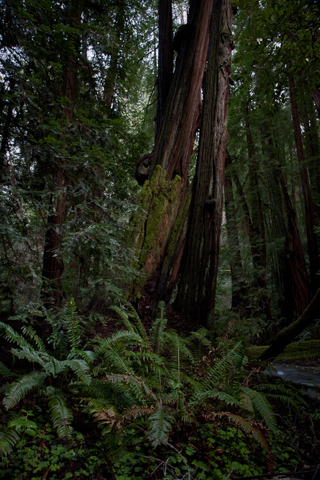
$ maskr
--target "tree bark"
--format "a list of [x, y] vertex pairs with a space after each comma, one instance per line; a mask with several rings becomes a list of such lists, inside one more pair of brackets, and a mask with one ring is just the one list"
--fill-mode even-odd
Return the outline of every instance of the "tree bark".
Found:
[[163, 118], [166, 103], [168, 96], [173, 73], [173, 36], [172, 13], [172, 0], [159, 0], [159, 42], [158, 65], [157, 94], [157, 104], [156, 127], [156, 138]]
[[245, 115], [246, 132], [249, 166], [249, 195], [251, 214], [251, 237], [250, 239], [254, 272], [253, 288], [257, 287], [260, 293], [258, 298], [259, 300], [258, 309], [262, 309], [265, 313], [268, 319], [272, 319], [270, 301], [267, 290], [266, 272], [267, 264], [267, 253], [266, 242], [265, 223], [260, 189], [259, 184], [258, 167], [255, 148], [249, 118], [250, 113], [249, 104], [247, 104]]
[[[43, 280], [42, 293], [46, 306], [61, 305], [63, 300], [63, 291], [62, 280], [64, 269], [64, 264], [62, 255], [63, 243], [63, 231], [66, 218], [67, 208], [66, 183], [65, 168], [67, 163], [66, 159], [57, 158], [55, 168], [56, 169], [55, 178], [54, 192], [51, 197], [50, 208], [45, 236], [42, 274]], [[62, 120], [66, 128], [73, 116], [73, 110], [75, 106], [77, 82], [78, 59], [80, 46], [79, 37], [77, 34], [71, 32], [69, 40], [74, 46], [70, 50], [73, 54], [67, 53], [64, 59], [65, 60], [62, 90], [62, 95], [68, 99], [68, 103], [63, 109], [61, 121]], [[71, 4], [70, 9], [67, 13], [69, 20], [70, 27], [77, 28], [81, 21], [81, 11], [75, 0]]]
[[[226, 222], [226, 227], [227, 231], [230, 256], [230, 264], [232, 288], [232, 298], [231, 305], [233, 310], [241, 310], [242, 305], [247, 292], [244, 284], [243, 275], [243, 271], [237, 221], [237, 217], [233, 192], [232, 175], [227, 169], [225, 176], [224, 196], [225, 200]], [[231, 166], [231, 158], [227, 150], [226, 155], [226, 166], [227, 168]]]
[[320, 117], [320, 91], [319, 89], [320, 85], [317, 86], [317, 87], [313, 89], [312, 93], [312, 97], [316, 107], [318, 113], [319, 119]]
[[310, 270], [311, 288], [313, 293], [319, 288], [319, 277], [317, 273], [320, 267], [317, 240], [314, 230], [315, 225], [314, 210], [308, 174], [305, 164], [305, 154], [300, 124], [300, 119], [298, 105], [296, 97], [295, 84], [293, 77], [289, 76], [289, 84], [291, 107], [297, 153], [298, 160], [300, 164], [300, 168], [301, 184], [304, 202], [305, 214], [305, 221], [308, 247], [309, 265]]
[[[179, 268], [184, 243], [179, 234], [185, 235], [186, 227], [185, 220], [189, 205], [188, 176], [190, 158], [193, 151], [195, 136], [199, 123], [201, 92], [208, 51], [210, 24], [213, 0], [191, 0], [188, 22], [180, 35], [176, 68], [171, 83], [170, 90], [165, 105], [165, 112], [161, 124], [153, 154], [149, 155], [146, 175], [147, 180], [142, 189], [139, 202], [144, 210], [144, 215], [138, 214], [132, 219], [133, 239], [139, 253], [137, 269], [143, 274], [131, 289], [131, 299], [143, 290], [148, 278], [151, 296], [158, 290], [160, 296], [164, 287], [169, 297], [173, 282], [169, 280], [171, 275], [175, 276]], [[176, 245], [180, 245], [178, 253]]]
[[259, 359], [263, 361], [271, 361], [275, 359], [295, 338], [298, 335], [306, 328], [311, 325], [313, 321], [319, 318], [320, 298], [320, 290], [319, 288], [314, 297], [310, 303], [302, 314], [294, 323], [282, 330], [281, 330], [272, 343], [260, 356]]
[[282, 171], [278, 169], [279, 180], [281, 185], [286, 207], [287, 219], [287, 230], [285, 242], [285, 251], [288, 267], [289, 276], [287, 274], [287, 280], [291, 286], [291, 293], [294, 305], [293, 314], [293, 318], [296, 318], [300, 316], [307, 306], [310, 300], [308, 276], [301, 242], [298, 229], [297, 217], [295, 209], [293, 207], [283, 176]]
[[229, 0], [215, 0], [213, 6], [210, 43], [205, 88], [200, 140], [196, 172], [194, 182], [188, 232], [186, 246], [181, 266], [181, 275], [177, 298], [174, 305], [175, 309], [183, 313], [188, 320], [196, 324], [208, 324], [210, 314], [214, 307], [215, 299], [222, 211], [225, 161], [227, 134], [227, 120], [229, 89], [229, 79], [231, 71], [231, 53], [233, 46], [231, 29], [232, 25], [232, 8]]

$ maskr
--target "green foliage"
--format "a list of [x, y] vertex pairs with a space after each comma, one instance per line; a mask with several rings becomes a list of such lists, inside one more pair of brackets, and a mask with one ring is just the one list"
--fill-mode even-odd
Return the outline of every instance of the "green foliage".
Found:
[[[32, 327], [22, 327], [23, 335], [16, 332], [11, 326], [1, 322], [0, 327], [2, 335], [7, 341], [14, 342], [17, 346], [11, 349], [12, 358], [27, 360], [22, 371], [15, 373], [16, 379], [5, 385], [3, 403], [6, 410], [11, 410], [18, 406], [22, 400], [29, 401], [31, 393], [41, 403], [43, 397], [47, 399], [51, 420], [59, 437], [71, 438], [72, 432], [71, 424], [73, 417], [73, 412], [68, 405], [73, 395], [77, 395], [82, 386], [90, 384], [91, 378], [89, 371], [89, 365], [95, 357], [92, 351], [78, 350], [80, 346], [79, 319], [72, 300], [67, 305], [61, 316], [66, 327], [63, 352], [66, 356], [62, 357], [61, 343], [53, 346], [57, 349], [52, 352], [49, 348], [52, 338], [47, 338], [47, 346], [42, 338], [38, 335]], [[9, 453], [14, 443], [18, 441], [23, 426], [25, 432], [30, 434], [33, 428], [29, 420], [20, 417], [19, 422], [8, 423], [8, 436], [3, 439], [2, 448]], [[7, 368], [4, 372], [7, 377], [12, 377], [11, 372]], [[30, 338], [30, 343], [26, 340], [25, 336]]]

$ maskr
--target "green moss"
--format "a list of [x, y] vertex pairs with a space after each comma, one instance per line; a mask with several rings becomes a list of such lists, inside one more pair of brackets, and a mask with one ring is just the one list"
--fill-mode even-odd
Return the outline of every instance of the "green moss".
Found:
[[158, 263], [159, 259], [164, 252], [174, 225], [175, 225], [174, 231], [177, 231], [177, 211], [180, 206], [180, 196], [182, 184], [181, 177], [177, 176], [171, 181], [166, 180], [166, 172], [161, 166], [157, 166], [150, 181], [146, 181], [141, 191], [139, 198], [139, 208], [132, 218], [131, 223], [131, 228], [133, 235], [130, 239], [134, 245], [139, 255], [137, 268], [145, 271], [146, 275], [141, 275], [137, 283], [138, 290], [142, 288], [148, 275], [153, 273]]
[[[294, 342], [286, 347], [284, 351], [275, 359], [278, 361], [286, 361], [301, 360], [320, 359], [320, 340], [312, 340], [297, 343], [299, 342]], [[247, 348], [247, 355], [253, 359], [257, 359], [267, 348], [267, 347], [252, 346]]]

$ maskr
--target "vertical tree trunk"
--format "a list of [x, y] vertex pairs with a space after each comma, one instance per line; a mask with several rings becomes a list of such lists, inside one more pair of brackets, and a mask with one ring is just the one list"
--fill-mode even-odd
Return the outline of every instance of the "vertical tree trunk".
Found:
[[137, 214], [132, 220], [132, 228], [134, 232], [134, 241], [139, 254], [137, 267], [143, 274], [131, 289], [131, 299], [142, 291], [147, 279], [149, 279], [150, 294], [153, 295], [157, 289], [160, 296], [165, 284], [168, 296], [169, 285], [174, 286], [169, 277], [178, 271], [182, 253], [177, 253], [176, 244], [183, 248], [184, 242], [179, 238], [186, 228], [185, 219], [188, 208], [190, 195], [187, 191], [189, 163], [194, 146], [195, 136], [199, 123], [201, 91], [208, 50], [210, 23], [213, 0], [191, 0], [188, 22], [179, 33], [178, 55], [175, 70], [171, 83], [170, 90], [165, 105], [165, 112], [158, 133], [154, 153], [149, 159], [150, 163], [146, 174], [148, 178], [143, 187], [140, 197], [140, 202], [146, 214]]
[[183, 313], [190, 321], [200, 324], [207, 324], [215, 303], [216, 284], [222, 211], [226, 144], [227, 140], [227, 118], [229, 91], [229, 78], [231, 71], [231, 53], [233, 46], [231, 29], [232, 25], [232, 10], [230, 0], [215, 0], [213, 4], [210, 43], [204, 96], [204, 100], [196, 175], [195, 175], [186, 247], [181, 266], [181, 276], [177, 298], [174, 305], [177, 310]]
[[[64, 265], [62, 256], [63, 238], [63, 233], [67, 210], [66, 183], [65, 169], [67, 162], [66, 160], [57, 158], [55, 167], [56, 169], [54, 191], [51, 197], [50, 212], [47, 223], [47, 229], [45, 234], [42, 275], [43, 279], [42, 292], [43, 297], [47, 306], [53, 305], [61, 305], [63, 298], [63, 291], [62, 280], [64, 269]], [[75, 105], [79, 46], [79, 38], [77, 34], [70, 34], [69, 40], [73, 47], [69, 50], [73, 52], [70, 56], [69, 52], [65, 58], [62, 96], [68, 98], [68, 104], [63, 108], [62, 117], [62, 122], [67, 128], [73, 115], [73, 110]], [[68, 13], [70, 27], [77, 28], [81, 21], [81, 12], [77, 4], [72, 2]]]
[[295, 318], [299, 317], [303, 312], [307, 306], [310, 300], [308, 277], [302, 246], [298, 230], [296, 213], [289, 196], [288, 190], [287, 190], [282, 171], [278, 169], [279, 178], [285, 201], [287, 216], [287, 233], [285, 243], [285, 250], [288, 266], [289, 275], [286, 280], [290, 282], [294, 309], [292, 317]]
[[168, 96], [173, 73], [173, 37], [172, 14], [172, 0], [159, 0], [159, 42], [158, 65], [157, 94], [157, 104], [156, 127], [156, 137], [159, 130], [164, 113], [165, 106]]
[[312, 97], [314, 101], [318, 113], [319, 119], [320, 117], [320, 84], [315, 88], [313, 89], [312, 93]]
[[314, 230], [315, 225], [314, 210], [307, 168], [305, 166], [305, 154], [300, 124], [300, 119], [295, 89], [295, 83], [293, 77], [289, 77], [289, 83], [290, 97], [294, 130], [297, 153], [298, 160], [300, 164], [300, 173], [305, 212], [305, 221], [307, 238], [310, 274], [312, 292], [315, 293], [319, 286], [319, 276], [317, 275], [320, 265], [319, 261], [317, 239]]
[[259, 185], [258, 172], [258, 167], [253, 139], [249, 119], [249, 107], [247, 104], [246, 109], [246, 133], [248, 150], [249, 168], [249, 178], [251, 217], [252, 232], [251, 243], [251, 247], [253, 255], [254, 279], [254, 285], [256, 285], [261, 293], [259, 300], [262, 308], [265, 312], [268, 319], [271, 319], [271, 313], [270, 300], [267, 291], [266, 273], [267, 261], [266, 236], [265, 231], [265, 223], [263, 211], [261, 194]]
[[[231, 172], [227, 170], [225, 174], [225, 186], [224, 190], [226, 219], [226, 226], [228, 237], [230, 264], [232, 287], [232, 298], [231, 305], [233, 310], [240, 310], [243, 305], [243, 300], [246, 295], [246, 290], [243, 278], [243, 270], [241, 258], [241, 254], [237, 221], [237, 217], [233, 192], [232, 177]], [[226, 167], [231, 167], [231, 158], [228, 152], [226, 154]]]

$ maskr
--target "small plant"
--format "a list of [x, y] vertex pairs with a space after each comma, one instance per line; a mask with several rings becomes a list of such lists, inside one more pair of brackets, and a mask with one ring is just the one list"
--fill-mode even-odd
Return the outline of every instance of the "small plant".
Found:
[[[33, 421], [26, 417], [23, 410], [18, 411], [18, 406], [32, 395], [41, 404], [42, 398], [46, 400], [52, 423], [59, 437], [71, 438], [72, 430], [73, 411], [68, 404], [73, 395], [79, 393], [80, 386], [90, 384], [91, 380], [89, 364], [95, 359], [94, 351], [78, 349], [80, 345], [79, 324], [73, 298], [67, 304], [62, 316], [61, 324], [64, 321], [65, 331], [59, 331], [59, 342], [55, 328], [45, 343], [31, 326], [22, 326], [21, 333], [17, 332], [10, 325], [0, 322], [0, 332], [7, 342], [13, 343], [17, 346], [11, 348], [12, 360], [12, 366], [8, 367], [2, 364], [2, 375], [6, 376], [7, 381], [2, 390], [4, 396], [2, 402], [5, 410], [18, 412], [13, 420], [9, 421], [6, 428], [1, 432], [1, 452], [10, 453], [22, 434], [31, 435], [36, 427]], [[19, 365], [19, 371], [15, 370], [14, 358], [24, 362]], [[49, 347], [53, 345], [53, 350]], [[8, 382], [11, 377], [12, 381]]]

